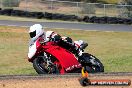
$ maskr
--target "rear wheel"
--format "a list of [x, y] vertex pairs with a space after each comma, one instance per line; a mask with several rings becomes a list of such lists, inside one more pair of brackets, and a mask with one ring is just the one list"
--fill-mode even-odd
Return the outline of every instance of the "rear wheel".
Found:
[[[53, 64], [57, 61], [53, 60], [55, 61], [51, 60], [54, 62], [48, 63], [46, 58], [42, 57], [38, 57], [36, 58], [35, 58], [33, 62], [33, 66], [37, 73], [40, 74], [58, 74], [59, 72], [58, 67], [57, 69], [57, 64]], [[52, 63], [52, 64], [51, 65], [51, 63]]]
[[83, 53], [82, 57], [81, 55], [82, 59], [83, 59], [85, 60], [81, 63], [83, 67], [84, 65], [85, 69], [85, 70], [91, 73], [100, 72], [104, 72], [104, 67], [100, 60], [94, 56], [90, 54], [86, 53]]

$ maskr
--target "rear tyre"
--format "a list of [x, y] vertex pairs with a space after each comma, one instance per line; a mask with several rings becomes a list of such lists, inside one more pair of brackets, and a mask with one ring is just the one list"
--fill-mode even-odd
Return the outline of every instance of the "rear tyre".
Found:
[[84, 53], [83, 52], [82, 59], [85, 61], [81, 63], [84, 68], [85, 66], [85, 70], [89, 72], [90, 73], [103, 72], [104, 72], [104, 67], [100, 60], [94, 56], [90, 54], [86, 53]]

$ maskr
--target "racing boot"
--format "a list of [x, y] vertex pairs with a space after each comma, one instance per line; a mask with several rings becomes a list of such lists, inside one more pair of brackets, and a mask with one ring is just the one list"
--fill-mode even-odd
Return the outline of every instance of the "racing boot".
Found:
[[88, 45], [89, 44], [81, 40], [73, 42], [76, 44], [74, 44], [75, 46], [76, 54], [77, 56], [81, 56], [84, 51], [84, 50]]
[[89, 44], [84, 42], [80, 47], [81, 50], [84, 50], [88, 45]]

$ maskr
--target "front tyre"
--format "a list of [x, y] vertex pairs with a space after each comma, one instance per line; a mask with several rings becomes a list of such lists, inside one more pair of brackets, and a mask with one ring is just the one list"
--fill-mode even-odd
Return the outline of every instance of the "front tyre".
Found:
[[40, 74], [58, 74], [59, 73], [58, 68], [54, 65], [52, 65], [48, 66], [46, 62], [45, 62], [43, 58], [38, 57], [34, 59], [33, 62], [33, 66], [37, 73]]

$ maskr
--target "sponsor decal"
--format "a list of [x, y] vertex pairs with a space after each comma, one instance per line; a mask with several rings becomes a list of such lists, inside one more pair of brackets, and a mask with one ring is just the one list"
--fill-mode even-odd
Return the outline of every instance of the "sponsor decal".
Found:
[[81, 64], [76, 64], [78, 65], [73, 65], [65, 69], [66, 71], [70, 71], [74, 69], [75, 68], [80, 68], [81, 66]]

